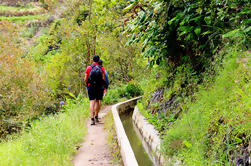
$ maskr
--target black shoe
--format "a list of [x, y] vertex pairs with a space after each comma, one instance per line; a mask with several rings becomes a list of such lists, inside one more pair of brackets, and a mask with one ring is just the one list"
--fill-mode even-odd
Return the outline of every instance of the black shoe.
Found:
[[98, 116], [95, 116], [95, 120], [96, 122], [100, 122]]
[[91, 118], [91, 125], [95, 125], [95, 121], [94, 118]]

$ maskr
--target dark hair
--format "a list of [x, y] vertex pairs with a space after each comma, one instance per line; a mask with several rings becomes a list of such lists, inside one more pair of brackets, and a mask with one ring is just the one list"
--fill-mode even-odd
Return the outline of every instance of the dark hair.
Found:
[[94, 63], [95, 62], [99, 62], [100, 58], [99, 56], [95, 55], [93, 58]]
[[101, 58], [98, 63], [101, 67], [103, 63], [102, 59]]

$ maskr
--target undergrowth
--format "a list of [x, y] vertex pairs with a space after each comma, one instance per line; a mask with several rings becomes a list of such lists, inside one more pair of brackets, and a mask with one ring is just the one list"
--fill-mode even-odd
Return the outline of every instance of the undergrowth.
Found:
[[75, 146], [82, 140], [83, 136], [87, 133], [87, 129], [85, 123], [85, 118], [87, 118], [89, 114], [88, 107], [88, 102], [86, 98], [79, 97], [77, 100], [67, 100], [68, 104], [64, 106], [63, 113], [53, 116], [48, 116], [39, 120], [35, 121], [31, 124], [31, 128], [24, 132], [19, 135], [11, 135], [9, 141], [3, 142], [0, 145], [0, 166], [33, 165], [49, 165], [53, 166], [58, 165], [58, 166], [65, 165], [71, 165], [72, 153], [76, 152]]
[[153, 67], [149, 77], [144, 78], [141, 84], [144, 90], [143, 101], [137, 105], [141, 111], [148, 120], [159, 132], [163, 140], [162, 148], [162, 153], [167, 156], [177, 156], [183, 161], [184, 165], [237, 165], [241, 163], [248, 163], [248, 157], [251, 152], [247, 150], [250, 145], [251, 136], [250, 123], [251, 114], [250, 109], [250, 96], [251, 92], [250, 81], [251, 77], [250, 68], [250, 52], [241, 50], [239, 46], [224, 47], [214, 59], [205, 71], [201, 73], [197, 73], [189, 69], [189, 65], [177, 67], [174, 71], [167, 67]]
[[110, 87], [107, 92], [107, 93], [104, 98], [103, 101], [104, 104], [111, 104], [135, 97], [139, 96], [143, 94], [143, 91], [140, 85], [135, 83], [128, 83], [127, 85], [115, 86]]
[[250, 69], [250, 55], [248, 52], [242, 53], [232, 49], [225, 58], [223, 65], [223, 69], [219, 71], [219, 72], [211, 86], [200, 86], [198, 91], [195, 95], [195, 100], [191, 100], [183, 105], [183, 112], [179, 119], [166, 132], [162, 146], [162, 152], [166, 155], [175, 155], [180, 157], [184, 161], [185, 165], [237, 165], [241, 163], [248, 163], [247, 159], [245, 159], [248, 154], [247, 147], [250, 143], [251, 135], [251, 124], [250, 120], [251, 116], [250, 108], [251, 104], [250, 96], [251, 92], [250, 80], [251, 76]]

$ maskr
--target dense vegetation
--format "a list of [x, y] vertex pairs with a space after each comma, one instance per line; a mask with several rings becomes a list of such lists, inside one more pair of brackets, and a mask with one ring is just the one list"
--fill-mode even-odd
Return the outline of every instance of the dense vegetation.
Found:
[[[186, 165], [214, 165], [247, 164], [250, 153], [251, 140], [250, 121], [251, 116], [250, 107], [250, 25], [251, 5], [248, 0], [199, 0], [170, 0], [166, 1], [154, 0], [149, 1], [143, 0], [42, 0], [35, 2], [26, 0], [20, 1], [8, 1], [2, 0], [0, 8], [0, 134], [1, 141], [7, 141], [1, 144], [5, 152], [12, 143], [17, 148], [21, 148], [20, 144], [30, 147], [31, 143], [19, 143], [34, 138], [26, 133], [12, 141], [11, 134], [26, 129], [32, 133], [39, 130], [33, 122], [39, 123], [41, 133], [34, 134], [36, 138], [46, 133], [43, 129], [52, 118], [55, 124], [60, 122], [64, 116], [71, 117], [67, 114], [60, 114], [65, 111], [59, 103], [66, 103], [69, 107], [79, 94], [85, 97], [84, 73], [86, 67], [91, 63], [92, 55], [100, 55], [108, 72], [111, 84], [109, 90], [104, 99], [104, 103], [109, 104], [117, 102], [123, 98], [129, 98], [143, 94], [143, 99], [139, 106], [144, 114], [160, 133], [163, 138], [162, 153], [169, 157], [176, 156]], [[20, 149], [16, 149], [26, 158], [29, 154]], [[63, 156], [57, 156], [60, 164], [66, 164], [59, 159]], [[43, 163], [48, 163], [52, 159], [44, 159]], [[9, 164], [16, 163], [12, 161], [2, 160]], [[36, 160], [43, 161], [38, 158], [34, 158], [31, 163]], [[23, 160], [23, 164], [29, 164], [27, 160]], [[42, 155], [34, 151], [34, 155]], [[39, 146], [38, 142], [33, 145]]]
[[248, 160], [250, 153], [248, 149], [251, 137], [250, 124], [250, 110], [249, 106], [250, 94], [250, 52], [246, 50], [250, 48], [250, 1], [210, 1], [206, 0], [198, 1], [171, 1], [134, 1], [126, 8], [133, 19], [129, 19], [127, 32], [131, 34], [131, 38], [128, 44], [138, 42], [143, 44], [143, 55], [149, 59], [149, 66], [156, 64], [153, 68], [151, 76], [146, 78], [143, 101], [139, 106], [151, 123], [159, 130], [163, 137], [162, 152], [168, 156], [177, 156], [182, 160], [185, 165], [214, 165], [239, 164], [248, 165]]
[[[134, 46], [126, 46], [127, 39], [120, 33], [123, 29], [122, 10], [126, 5], [125, 1], [110, 3], [107, 1], [98, 1], [87, 3], [89, 1], [66, 1], [61, 2], [53, 1], [41, 1], [41, 3], [28, 3], [28, 1], [18, 4], [13, 2], [12, 6], [1, 6], [1, 10], [3, 17], [1, 17], [1, 46], [0, 55], [1, 65], [0, 80], [1, 84], [0, 95], [0, 110], [1, 118], [0, 137], [5, 138], [8, 134], [19, 131], [24, 128], [29, 126], [33, 120], [45, 115], [58, 112], [60, 108], [59, 102], [71, 98], [80, 94], [86, 95], [83, 78], [86, 66], [91, 64], [92, 56], [96, 54], [101, 56], [110, 77], [111, 87], [119, 87], [108, 93], [104, 103], [112, 103], [118, 101], [118, 98], [123, 97], [129, 98], [142, 93], [140, 89], [136, 92], [132, 91], [136, 84], [132, 82], [128, 85], [121, 86], [120, 83], [131, 81], [144, 66], [139, 60], [140, 56], [138, 47]], [[41, 13], [36, 10], [42, 10], [48, 16], [40, 18]]]

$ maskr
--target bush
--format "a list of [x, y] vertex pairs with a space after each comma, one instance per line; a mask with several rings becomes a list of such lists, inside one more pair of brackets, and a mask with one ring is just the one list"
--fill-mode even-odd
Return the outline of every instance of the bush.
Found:
[[[212, 58], [216, 51], [220, 49], [224, 43], [240, 40], [240, 43], [244, 43], [248, 48], [250, 45], [250, 39], [249, 35], [251, 30], [249, 25], [250, 21], [250, 1], [246, 0], [228, 0], [216, 1], [202, 0], [198, 1], [190, 0], [179, 0], [159, 1], [155, 0], [150, 3], [146, 1], [132, 1], [130, 5], [125, 9], [132, 12], [131, 17], [133, 18], [128, 26], [128, 30], [131, 34], [131, 39], [128, 43], [140, 42], [143, 43], [143, 53], [150, 60], [150, 65], [159, 64], [167, 59], [173, 64], [181, 64], [183, 59], [192, 58], [193, 64], [195, 68], [202, 67], [205, 59]], [[225, 39], [229, 37], [229, 41]]]
[[143, 90], [141, 88], [138, 84], [128, 83], [123, 89], [119, 89], [118, 92], [120, 96], [121, 97], [125, 97], [129, 98], [139, 96], [143, 94]]
[[107, 94], [104, 96], [103, 101], [104, 104], [112, 104], [118, 102], [120, 97], [118, 93], [118, 89], [116, 88], [117, 89], [113, 88], [109, 88], [111, 89], [108, 89]]
[[125, 99], [129, 99], [133, 97], [139, 96], [143, 94], [143, 91], [139, 85], [130, 83], [129, 84], [120, 86], [121, 87], [110, 87], [110, 88], [104, 98], [103, 101], [105, 104], [112, 104], [121, 101]]
[[13, 36], [17, 35], [14, 27], [11, 24], [5, 23], [3, 28], [8, 32], [0, 36], [0, 86], [1, 84], [0, 93], [0, 137], [5, 137], [9, 134], [17, 131], [24, 127], [28, 120], [32, 119], [44, 113], [47, 107], [53, 104], [46, 87], [40, 75], [35, 71], [33, 63], [27, 59], [22, 57], [23, 55], [22, 50], [14, 45], [16, 40], [17, 39]]

